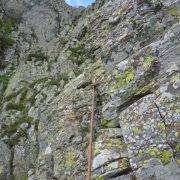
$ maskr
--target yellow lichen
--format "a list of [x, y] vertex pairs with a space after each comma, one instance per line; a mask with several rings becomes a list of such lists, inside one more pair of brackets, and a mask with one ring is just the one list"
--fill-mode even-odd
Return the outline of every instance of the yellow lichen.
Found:
[[178, 81], [179, 79], [180, 81], [180, 73], [178, 73], [173, 76], [171, 81], [174, 82]]
[[177, 144], [175, 148], [175, 151], [180, 152], [180, 144]]
[[116, 89], [121, 88], [125, 86], [126, 86], [135, 79], [135, 71], [133, 67], [131, 67], [127, 69], [124, 73], [125, 74], [119, 75], [116, 69], [114, 72], [115, 78], [116, 78], [116, 82], [113, 82], [112, 88], [113, 90]]
[[135, 126], [132, 130], [133, 133], [136, 134], [136, 135], [141, 133], [142, 132], [140, 128], [136, 127]]
[[172, 153], [171, 152], [167, 150], [163, 150], [160, 154], [160, 158], [163, 164], [166, 164], [170, 162], [172, 155]]
[[180, 113], [180, 109], [176, 109], [175, 111], [176, 113]]
[[180, 16], [180, 9], [178, 7], [174, 7], [170, 9], [170, 13], [171, 15], [176, 17]]
[[128, 168], [129, 166], [130, 168], [130, 163], [128, 159], [126, 158], [124, 158], [119, 161], [119, 166], [120, 170], [123, 170]]
[[156, 148], [152, 148], [154, 149], [150, 149], [148, 152], [148, 154], [154, 157], [156, 157], [158, 153], [158, 149]]
[[74, 167], [76, 164], [76, 155], [73, 149], [69, 149], [69, 150], [65, 155], [65, 166], [68, 167]]
[[98, 156], [96, 155], [100, 154], [100, 146], [99, 148], [100, 143], [99, 145], [100, 142], [95, 142], [94, 149], [94, 156]]
[[164, 123], [160, 123], [157, 125], [161, 130], [165, 130], [165, 126]]
[[1, 175], [4, 169], [2, 165], [0, 163], [0, 175]]
[[151, 64], [154, 59], [153, 56], [149, 55], [148, 55], [144, 58], [144, 62], [143, 67], [145, 69], [149, 68]]
[[119, 139], [108, 139], [105, 144], [105, 148], [108, 149], [119, 149], [119, 150], [124, 148], [122, 141]]
[[105, 127], [108, 128], [113, 127], [113, 122], [114, 121], [110, 120], [103, 119], [102, 121], [101, 119], [100, 126], [101, 126], [105, 128]]
[[165, 164], [169, 163], [172, 156], [172, 153], [170, 151], [166, 150], [164, 150], [160, 151], [159, 149], [155, 148], [148, 150], [148, 152], [147, 153], [151, 156], [159, 159], [159, 161], [160, 159], [162, 163]]
[[118, 162], [116, 161], [117, 162], [113, 162], [109, 164], [107, 165], [109, 166], [107, 166], [109, 170], [112, 170], [118, 168]]
[[153, 89], [153, 86], [154, 88], [157, 84], [153, 81], [150, 82], [150, 83], [142, 87], [142, 86], [138, 88], [137, 89], [135, 95], [136, 96], [141, 95], [139, 94], [144, 94], [148, 92], [152, 89]]
[[92, 179], [97, 180], [104, 180], [104, 177], [101, 175], [98, 176]]

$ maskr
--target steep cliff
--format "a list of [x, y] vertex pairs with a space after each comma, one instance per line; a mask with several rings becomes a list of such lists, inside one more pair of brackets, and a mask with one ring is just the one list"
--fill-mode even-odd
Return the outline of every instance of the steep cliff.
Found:
[[180, 112], [179, 108], [180, 82], [180, 0], [98, 0], [88, 8], [74, 8], [69, 6], [62, 0], [0, 0], [0, 147], [0, 179], [31, 180], [49, 180], [53, 179], [62, 180], [84, 180], [87, 173], [87, 165], [89, 125], [93, 92], [93, 85], [96, 85], [96, 103], [94, 134], [93, 178], [98, 180], [103, 179], [131, 180], [136, 179], [141, 180], [156, 179], [175, 180], [180, 178], [179, 162], [180, 152], [180, 136], [179, 131]]

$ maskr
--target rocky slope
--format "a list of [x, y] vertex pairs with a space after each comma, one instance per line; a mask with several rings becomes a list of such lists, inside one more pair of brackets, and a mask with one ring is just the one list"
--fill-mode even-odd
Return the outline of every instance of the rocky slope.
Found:
[[93, 85], [96, 85], [96, 109], [94, 135], [93, 179], [107, 179], [129, 180], [136, 179], [140, 180], [157, 179], [174, 180], [179, 179], [180, 173], [179, 167], [180, 145], [179, 123], [180, 119], [179, 101], [180, 79], [180, 0], [98, 0], [91, 6], [86, 9], [81, 7], [76, 9], [67, 5], [63, 0], [0, 0], [0, 120], [0, 179], [31, 180], [49, 180], [53, 179], [64, 180], [84, 180], [87, 172], [88, 124], [90, 119]]

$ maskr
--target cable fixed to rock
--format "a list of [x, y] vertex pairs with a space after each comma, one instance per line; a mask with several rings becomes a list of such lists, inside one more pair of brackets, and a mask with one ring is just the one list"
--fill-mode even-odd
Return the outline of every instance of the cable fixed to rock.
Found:
[[89, 143], [88, 158], [88, 169], [87, 176], [87, 180], [91, 180], [92, 174], [92, 167], [93, 151], [93, 135], [94, 119], [95, 103], [95, 85], [93, 85], [93, 90], [92, 105], [91, 116], [89, 128], [90, 128], [89, 137]]

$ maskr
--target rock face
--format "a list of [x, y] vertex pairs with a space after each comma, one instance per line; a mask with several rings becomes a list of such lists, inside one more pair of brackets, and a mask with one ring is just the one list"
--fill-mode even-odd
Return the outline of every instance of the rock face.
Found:
[[72, 179], [85, 180], [87, 172], [87, 166], [89, 123], [91, 112], [91, 104], [93, 93], [93, 84], [96, 84], [96, 103], [94, 134], [93, 179], [144, 180], [156, 179], [175, 180], [180, 178], [180, 136], [179, 132], [180, 114], [179, 106], [180, 76], [180, 0], [98, 0], [86, 9], [69, 7], [63, 0], [0, 0], [0, 147], [0, 179], [31, 180]]

